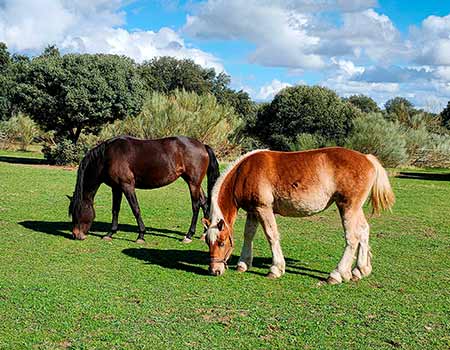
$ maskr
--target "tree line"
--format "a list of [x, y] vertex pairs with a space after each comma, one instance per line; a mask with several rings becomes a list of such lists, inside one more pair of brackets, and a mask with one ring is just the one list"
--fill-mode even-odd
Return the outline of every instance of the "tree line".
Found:
[[[334, 91], [323, 87], [303, 85], [285, 88], [276, 95], [270, 103], [255, 103], [245, 91], [236, 91], [231, 88], [229, 75], [196, 65], [192, 60], [169, 57], [158, 57], [138, 64], [129, 57], [103, 54], [61, 54], [55, 46], [48, 46], [40, 55], [33, 57], [10, 53], [5, 44], [0, 43], [0, 119], [4, 125], [11, 124], [9, 130], [21, 130], [12, 123], [27, 125], [19, 116], [27, 115], [44, 131], [51, 132], [53, 145], [47, 145], [43, 152], [51, 158], [61, 159], [61, 163], [78, 159], [88, 147], [105, 138], [124, 132], [138, 136], [147, 135], [154, 137], [164, 136], [170, 130], [191, 133], [225, 150], [246, 151], [260, 146], [280, 150], [297, 150], [334, 145], [347, 146], [387, 157], [386, 163], [393, 165], [406, 164], [419, 164], [417, 155], [439, 148], [441, 160], [445, 154], [450, 123], [450, 102], [440, 114], [434, 114], [415, 108], [410, 101], [402, 97], [395, 97], [387, 101], [382, 109], [368, 96], [356, 95], [341, 99]], [[373, 140], [374, 135], [391, 139], [390, 143]], [[189, 128], [178, 128], [174, 125], [189, 124]], [[365, 140], [370, 140], [377, 146], [370, 147]], [[367, 135], [356, 138], [356, 131]], [[393, 139], [388, 136], [395, 132], [397, 136]], [[437, 142], [443, 142], [444, 146], [436, 147]], [[69, 148], [74, 155], [65, 155]], [[397, 150], [385, 150], [389, 145]], [[205, 132], [193, 132], [201, 128]]]

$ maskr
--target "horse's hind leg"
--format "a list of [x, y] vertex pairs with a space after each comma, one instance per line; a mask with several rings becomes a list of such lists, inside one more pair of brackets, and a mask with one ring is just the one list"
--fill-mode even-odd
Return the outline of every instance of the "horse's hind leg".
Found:
[[244, 241], [241, 253], [237, 267], [237, 271], [241, 272], [245, 272], [251, 267], [253, 258], [252, 250], [253, 248], [253, 240], [257, 230], [258, 223], [258, 219], [254, 213], [248, 212], [245, 226], [244, 237]]
[[112, 190], [112, 225], [111, 230], [107, 235], [102, 238], [105, 240], [111, 241], [113, 234], [117, 233], [118, 227], [118, 218], [120, 210], [121, 203], [122, 197], [122, 191], [121, 189], [117, 187], [113, 187]]
[[202, 188], [200, 186], [200, 205], [202, 209], [204, 217], [207, 218], [209, 218], [209, 214], [210, 208], [208, 208], [206, 195], [205, 194]]
[[145, 226], [142, 219], [140, 210], [136, 195], [135, 190], [133, 186], [127, 184], [122, 186], [122, 189], [125, 195], [134, 215], [136, 219], [138, 226], [139, 233], [137, 238], [136, 243], [143, 243], [144, 241]]
[[194, 236], [200, 208], [201, 204], [201, 188], [199, 184], [195, 184], [188, 182], [190, 192], [192, 208], [193, 213], [190, 226], [188, 231], [186, 235], [182, 241], [184, 243], [188, 243], [192, 242], [192, 237]]
[[280, 240], [279, 234], [276, 221], [275, 216], [271, 208], [258, 208], [257, 211], [258, 217], [264, 230], [267, 239], [271, 247], [272, 253], [272, 265], [268, 274], [267, 277], [271, 278], [275, 278], [280, 277], [285, 273], [285, 260], [281, 249]]
[[369, 243], [369, 226], [363, 214], [361, 221], [360, 230], [360, 239], [358, 252], [357, 265], [352, 272], [352, 280], [356, 281], [370, 274], [372, 270], [371, 261], [371, 255]]
[[366, 229], [368, 232], [368, 226], [362, 208], [349, 208], [338, 204], [345, 233], [346, 246], [342, 257], [335, 270], [332, 271], [328, 279], [328, 283], [333, 284], [341, 283], [343, 281], [348, 281], [352, 278], [352, 274], [351, 270], [355, 256], [356, 250], [357, 250], [361, 239], [362, 234]]

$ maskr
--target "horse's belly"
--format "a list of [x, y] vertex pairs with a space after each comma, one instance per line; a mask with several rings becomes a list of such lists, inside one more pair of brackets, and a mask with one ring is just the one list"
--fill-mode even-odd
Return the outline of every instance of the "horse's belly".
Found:
[[153, 178], [149, 177], [145, 178], [137, 178], [136, 181], [135, 187], [141, 189], [153, 189], [163, 187], [175, 181], [178, 177], [179, 176], [168, 176], [170, 177], [157, 178]]
[[274, 203], [274, 212], [283, 216], [299, 216], [297, 217], [310, 216], [316, 214], [328, 208], [332, 201], [329, 195], [322, 194], [307, 198], [306, 197], [300, 198], [283, 198], [277, 199]]

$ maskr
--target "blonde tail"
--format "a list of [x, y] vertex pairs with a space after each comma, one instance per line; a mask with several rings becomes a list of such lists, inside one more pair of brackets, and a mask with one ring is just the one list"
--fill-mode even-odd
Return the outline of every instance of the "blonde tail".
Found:
[[386, 170], [382, 166], [376, 157], [370, 154], [366, 156], [375, 168], [376, 172], [376, 176], [374, 184], [372, 188], [371, 198], [371, 202], [373, 210], [372, 213], [378, 215], [381, 210], [390, 210], [395, 202], [395, 196], [392, 190]]

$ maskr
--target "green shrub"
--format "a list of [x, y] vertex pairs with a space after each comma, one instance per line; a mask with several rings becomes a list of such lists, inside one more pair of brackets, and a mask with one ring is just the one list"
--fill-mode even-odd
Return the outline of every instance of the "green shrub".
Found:
[[408, 157], [408, 164], [410, 165], [422, 167], [446, 167], [450, 166], [450, 136], [447, 134], [439, 134], [427, 131], [427, 123], [423, 123], [414, 128], [408, 128], [404, 130], [404, 137], [406, 142]]
[[129, 117], [121, 121], [117, 121], [104, 127], [99, 135], [102, 140], [124, 134], [146, 139], [158, 138], [175, 135], [183, 135], [193, 137], [213, 147], [219, 155], [224, 156], [239, 152], [238, 140], [241, 122], [231, 107], [218, 104], [216, 98], [209, 94], [199, 95], [195, 93], [178, 90], [167, 96], [159, 93], [153, 93], [146, 99], [141, 113], [136, 117]]
[[76, 144], [72, 143], [70, 140], [64, 139], [52, 145], [45, 145], [42, 150], [45, 158], [50, 164], [55, 165], [74, 165], [78, 164], [90, 147], [80, 142]]
[[302, 134], [297, 135], [295, 141], [290, 144], [290, 150], [295, 151], [300, 151], [304, 150], [315, 149], [321, 147], [326, 143], [324, 138], [319, 135], [315, 134], [302, 133]]
[[2, 134], [2, 141], [3, 147], [7, 148], [11, 147], [11, 143], [18, 142], [20, 145], [20, 150], [26, 151], [28, 147], [32, 142], [36, 138], [42, 133], [36, 123], [29, 117], [21, 113], [17, 114], [19, 115], [13, 117], [6, 121], [1, 122], [0, 131]]
[[291, 146], [297, 142], [297, 136], [305, 133], [319, 136], [335, 144], [343, 144], [353, 125], [352, 120], [361, 114], [361, 111], [348, 102], [344, 101], [333, 91], [323, 87], [296, 86], [286, 88], [277, 94], [270, 105], [263, 105], [258, 110], [255, 123], [249, 129], [249, 133], [258, 138], [271, 148], [281, 150], [291, 150]]
[[378, 157], [383, 164], [388, 167], [394, 167], [406, 164], [408, 160], [407, 145], [405, 140], [403, 131], [399, 123], [386, 120], [381, 114], [375, 113], [371, 113], [354, 119], [354, 127], [352, 132], [347, 141], [347, 147], [354, 149], [366, 154], [370, 153]]

